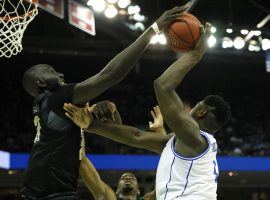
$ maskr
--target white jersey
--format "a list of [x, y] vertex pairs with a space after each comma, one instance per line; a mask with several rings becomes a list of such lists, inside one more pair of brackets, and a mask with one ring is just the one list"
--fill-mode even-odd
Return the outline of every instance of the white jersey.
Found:
[[193, 158], [187, 158], [180, 155], [175, 152], [174, 147], [175, 139], [174, 135], [168, 142], [162, 153], [159, 163], [157, 171], [156, 180], [156, 192], [157, 200], [216, 200], [217, 196], [216, 194], [217, 186], [217, 179], [219, 172], [216, 158], [217, 150], [217, 144], [215, 138], [211, 135], [205, 132], [201, 131], [202, 136], [206, 137], [209, 144], [207, 150], [198, 156]]

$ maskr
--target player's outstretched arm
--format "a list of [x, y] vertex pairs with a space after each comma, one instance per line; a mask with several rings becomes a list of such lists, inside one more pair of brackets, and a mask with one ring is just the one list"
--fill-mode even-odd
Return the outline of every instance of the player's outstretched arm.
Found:
[[202, 140], [203, 140], [199, 133], [199, 128], [197, 123], [192, 119], [190, 115], [185, 112], [183, 104], [180, 98], [177, 94], [175, 90], [189, 71], [198, 63], [206, 51], [207, 47], [206, 41], [210, 33], [211, 24], [207, 23], [205, 29], [205, 33], [203, 32], [200, 40], [193, 51], [188, 52], [183, 54], [181, 58], [172, 64], [159, 78], [155, 80], [154, 85], [155, 91], [160, 109], [165, 121], [168, 125], [172, 131], [174, 131], [179, 139], [187, 144], [195, 145], [196, 144], [201, 144]]
[[[82, 128], [87, 132], [91, 132], [121, 143], [129, 145], [134, 147], [141, 148], [155, 152], [159, 154], [161, 153], [165, 145], [172, 135], [156, 134], [158, 133], [148, 132], [142, 131], [134, 127], [123, 125], [107, 123], [104, 123], [97, 120], [93, 120], [91, 124], [89, 112], [87, 112], [85, 108], [81, 108], [70, 104], [64, 104], [64, 108], [66, 111], [66, 115], [78, 126]], [[92, 112], [93, 108], [89, 111]]]
[[[172, 20], [178, 17], [186, 11], [189, 5], [190, 4], [180, 7], [176, 7], [170, 10], [164, 12], [162, 16], [156, 21], [156, 26], [150, 27], [134, 42], [128, 47], [111, 60], [104, 69], [94, 76], [78, 84], [74, 87], [73, 100], [73, 104], [79, 104], [83, 105], [103, 92], [114, 85], [118, 83], [125, 78], [125, 77], [131, 70], [137, 61], [141, 56], [148, 46], [152, 37], [158, 30], [163, 31]], [[154, 32], [154, 28], [156, 29]]]
[[83, 140], [83, 147], [82, 158], [79, 173], [80, 171], [81, 178], [82, 178], [85, 185], [89, 190], [93, 196], [95, 200], [105, 200], [107, 199], [116, 200], [116, 196], [114, 192], [111, 187], [110, 187], [102, 181], [99, 175], [99, 174], [89, 159], [86, 157], [85, 152], [85, 144]]
[[173, 135], [167, 135], [159, 134], [152, 132], [141, 131], [141, 130], [135, 127], [128, 126], [124, 125], [111, 124], [103, 123], [99, 121], [94, 120], [90, 126], [85, 131], [94, 133], [118, 142], [131, 146], [138, 148], [142, 148], [156, 153], [161, 154], [165, 145], [172, 136]]
[[97, 171], [93, 165], [88, 158], [84, 155], [81, 162], [80, 170], [80, 174], [86, 186], [90, 191], [92, 195], [93, 195], [95, 200], [103, 200], [107, 199], [116, 200], [116, 196], [112, 188], [110, 187], [102, 181]]

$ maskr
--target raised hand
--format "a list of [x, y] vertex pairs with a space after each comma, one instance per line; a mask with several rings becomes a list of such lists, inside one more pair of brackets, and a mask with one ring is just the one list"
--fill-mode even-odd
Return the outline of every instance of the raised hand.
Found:
[[151, 114], [153, 118], [153, 122], [150, 121], [149, 124], [149, 129], [152, 131], [166, 135], [166, 132], [164, 128], [164, 124], [163, 117], [160, 110], [158, 106], [155, 106], [151, 112]]
[[194, 52], [199, 54], [200, 55], [204, 55], [208, 48], [208, 40], [211, 34], [211, 24], [207, 22], [205, 25], [205, 26], [202, 27], [201, 32], [201, 36], [195, 47]]
[[116, 107], [114, 103], [106, 100], [98, 103], [93, 107], [93, 114], [95, 117], [97, 119], [104, 122], [104, 121], [111, 120], [115, 121], [115, 115], [114, 115], [116, 111]]
[[78, 126], [82, 129], [88, 128], [89, 127], [91, 123], [93, 118], [91, 114], [92, 113], [95, 106], [89, 107], [87, 104], [86, 106], [82, 108], [74, 105], [70, 103], [65, 103], [64, 106], [64, 110], [66, 111], [65, 115], [69, 118]]
[[172, 9], [165, 11], [161, 16], [156, 22], [160, 31], [164, 31], [164, 30], [172, 21], [178, 17], [179, 17], [188, 10], [191, 4], [189, 3], [188, 3], [183, 6], [179, 7], [175, 7]]

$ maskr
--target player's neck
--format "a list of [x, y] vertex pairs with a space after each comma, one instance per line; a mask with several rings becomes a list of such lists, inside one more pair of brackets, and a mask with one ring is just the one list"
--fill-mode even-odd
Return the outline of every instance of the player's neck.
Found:
[[119, 194], [118, 199], [121, 200], [137, 200], [138, 199], [137, 195], [131, 194]]
[[197, 121], [197, 122], [199, 126], [200, 130], [208, 133], [212, 135], [213, 135], [211, 130], [208, 129], [203, 122], [204, 121]]

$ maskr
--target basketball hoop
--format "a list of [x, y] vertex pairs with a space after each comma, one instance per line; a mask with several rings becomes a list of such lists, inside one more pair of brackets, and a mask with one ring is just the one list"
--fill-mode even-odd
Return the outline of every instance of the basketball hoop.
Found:
[[37, 0], [0, 0], [0, 57], [6, 57], [8, 58], [12, 56], [17, 54], [22, 51], [22, 40], [24, 32], [29, 24], [35, 17], [38, 13], [38, 9]]

